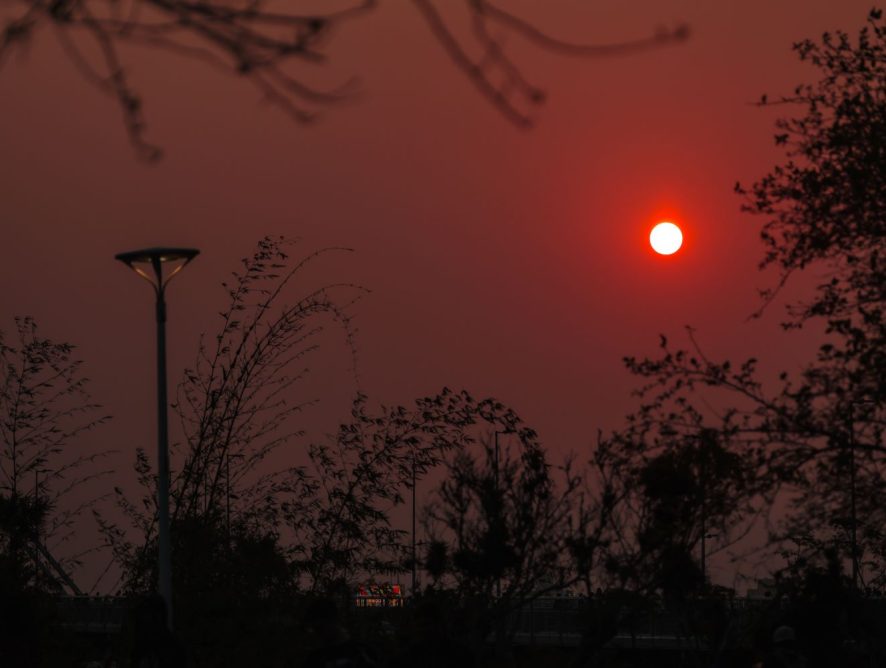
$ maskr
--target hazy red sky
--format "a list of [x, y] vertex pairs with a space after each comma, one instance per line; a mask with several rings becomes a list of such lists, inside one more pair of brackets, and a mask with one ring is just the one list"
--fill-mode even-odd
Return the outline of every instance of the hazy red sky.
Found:
[[[127, 467], [136, 444], [154, 451], [152, 300], [147, 287], [112, 260], [114, 253], [148, 245], [194, 245], [203, 254], [170, 289], [171, 369], [179, 369], [193, 358], [199, 332], [212, 330], [224, 295], [217, 285], [262, 234], [301, 236], [305, 251], [328, 245], [353, 246], [353, 256], [324, 265], [316, 280], [354, 280], [373, 292], [356, 310], [361, 388], [379, 401], [404, 402], [447, 385], [497, 397], [514, 407], [556, 453], [587, 448], [598, 428], [615, 428], [632, 403], [621, 356], [654, 352], [660, 331], [676, 334], [692, 323], [711, 354], [753, 354], [790, 368], [805, 350], [778, 332], [775, 313], [761, 322], [745, 322], [757, 302], [758, 221], [740, 214], [732, 184], [760, 177], [779, 156], [772, 145], [773, 112], [750, 105], [763, 93], [785, 92], [816, 75], [790, 52], [791, 42], [835, 28], [858, 29], [871, 0], [545, 0], [516, 2], [550, 32], [576, 40], [608, 41], [645, 35], [657, 26], [688, 22], [694, 34], [686, 45], [623, 58], [570, 59], [509, 42], [530, 78], [550, 93], [537, 128], [526, 133], [507, 123], [453, 66], [410, 3], [391, 1], [338, 33], [330, 46], [329, 83], [359, 74], [364, 94], [309, 128], [294, 124], [244, 82], [192, 63], [145, 51], [128, 52], [133, 80], [145, 97], [151, 137], [168, 151], [162, 163], [150, 167], [134, 159], [115, 106], [83, 81], [65, 60], [50, 31], [38, 34], [26, 59], [13, 59], [0, 74], [0, 230], [4, 251], [0, 274], [4, 330], [14, 314], [34, 314], [46, 335], [76, 343], [94, 381], [93, 392], [116, 418], [95, 439], [126, 451], [119, 465]], [[340, 352], [319, 358], [306, 394], [328, 398], [307, 421], [316, 433], [333, 430], [354, 387], [341, 363], [324, 366]], [[688, 241], [682, 253], [665, 260], [651, 256], [645, 241], [649, 226], [664, 214], [683, 224]]]

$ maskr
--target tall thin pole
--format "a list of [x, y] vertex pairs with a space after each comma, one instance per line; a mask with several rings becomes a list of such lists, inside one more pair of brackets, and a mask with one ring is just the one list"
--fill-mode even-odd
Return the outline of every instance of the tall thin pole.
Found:
[[701, 564], [702, 586], [703, 590], [706, 586], [706, 578], [707, 574], [706, 559], [706, 493], [703, 481], [702, 483], [701, 516]]
[[850, 476], [850, 516], [851, 543], [852, 575], [853, 588], [857, 591], [859, 582], [859, 572], [857, 536], [856, 482], [855, 447], [853, 404], [850, 401], [848, 414], [849, 418], [849, 454]]
[[[167, 627], [173, 629], [173, 620], [169, 499], [170, 478], [169, 467], [168, 410], [166, 362], [166, 337], [165, 326], [167, 318], [165, 298], [165, 288], [171, 278], [199, 254], [199, 250], [192, 248], [157, 247], [115, 254], [115, 258], [123, 263], [152, 285], [156, 300], [157, 350], [158, 475], [157, 484], [158, 542], [158, 591], [165, 604]], [[164, 280], [163, 263], [180, 263], [168, 273]], [[155, 274], [153, 279], [144, 268], [148, 264]]]
[[160, 281], [156, 294], [157, 348], [158, 445], [158, 474], [157, 497], [159, 532], [158, 571], [158, 588], [166, 606], [168, 628], [172, 629], [173, 622], [171, 564], [169, 506], [169, 472], [166, 355], [166, 337], [165, 333], [166, 307], [160, 261], [155, 259], [153, 265]]
[[[499, 492], [499, 458], [500, 454], [499, 439], [500, 432], [496, 430], [494, 434], [494, 480], [496, 500], [499, 509], [498, 512], [503, 516], [498, 519], [503, 522], [504, 507]], [[499, 577], [496, 580], [496, 597], [501, 599], [501, 581]]]
[[411, 593], [414, 598], [416, 592], [417, 570], [416, 533], [416, 485], [417, 481], [415, 452], [413, 447], [412, 470], [412, 554]]
[[34, 587], [38, 590], [39, 578], [39, 558], [40, 536], [39, 490], [39, 469], [35, 468], [34, 472], [35, 476], [34, 491], [34, 511], [35, 524], [34, 547]]
[[494, 480], [496, 494], [499, 489], [499, 439], [500, 432], [496, 431], [494, 435]]
[[226, 478], [226, 530], [228, 546], [229, 548], [231, 536], [230, 529], [230, 500], [231, 496], [230, 475], [230, 453], [226, 451], [225, 456]]
[[702, 434], [699, 451], [700, 463], [699, 471], [701, 499], [700, 498], [701, 524], [701, 560], [702, 590], [706, 589], [707, 585], [707, 555], [706, 550], [707, 528], [707, 492], [708, 458], [712, 453], [714, 442], [714, 436], [711, 430], [705, 429]]

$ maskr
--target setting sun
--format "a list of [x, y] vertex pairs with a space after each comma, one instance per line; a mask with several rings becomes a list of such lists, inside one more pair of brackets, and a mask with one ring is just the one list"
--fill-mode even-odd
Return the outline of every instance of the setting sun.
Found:
[[660, 222], [652, 230], [649, 237], [650, 244], [655, 252], [662, 255], [670, 255], [679, 250], [683, 242], [683, 236], [679, 227], [673, 223], [669, 222]]

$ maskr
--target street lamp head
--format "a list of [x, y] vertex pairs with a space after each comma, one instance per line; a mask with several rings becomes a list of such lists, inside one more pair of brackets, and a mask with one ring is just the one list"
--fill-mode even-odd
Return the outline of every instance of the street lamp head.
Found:
[[186, 262], [190, 262], [195, 257], [199, 254], [199, 250], [190, 248], [180, 248], [157, 247], [121, 253], [118, 254], [114, 257], [130, 266], [134, 263], [144, 263], [158, 261], [162, 263], [182, 260]]
[[[155, 289], [162, 292], [169, 280], [179, 272], [199, 254], [199, 250], [190, 248], [156, 247], [116, 254], [115, 259], [119, 260], [151, 283]], [[171, 268], [164, 277], [163, 273], [164, 265], [169, 265]], [[147, 265], [153, 272], [153, 277], [146, 269]]]

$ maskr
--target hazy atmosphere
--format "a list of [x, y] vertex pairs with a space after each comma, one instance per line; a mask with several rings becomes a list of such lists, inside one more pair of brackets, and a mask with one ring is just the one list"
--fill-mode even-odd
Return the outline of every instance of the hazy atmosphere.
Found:
[[[327, 318], [318, 349], [302, 362], [310, 371], [286, 396], [289, 403], [310, 402], [285, 428], [303, 433], [272, 455], [270, 468], [304, 464], [309, 443], [330, 439], [349, 418], [353, 397], [364, 393], [371, 411], [436, 395], [445, 387], [499, 400], [534, 431], [552, 463], [572, 453], [581, 465], [643, 402], [631, 392], [650, 380], [628, 373], [623, 357], [656, 357], [663, 333], [676, 349], [692, 346], [686, 327], [711, 360], [757, 358], [765, 391], [777, 392], [779, 372], [797, 373], [815, 359], [828, 322], [812, 320], [799, 331], [783, 331], [785, 305], [804, 298], [829, 271], [816, 265], [794, 272], [778, 297], [761, 312], [760, 290], [778, 284], [780, 267], [759, 268], [766, 251], [759, 235], [765, 218], [742, 213], [736, 182], [748, 187], [787, 159], [774, 122], [803, 110], [759, 103], [821, 79], [821, 72], [792, 51], [793, 44], [837, 29], [856, 36], [872, 7], [862, 0], [522, 0], [497, 3], [535, 29], [569, 43], [616, 44], [660, 35], [649, 48], [583, 56], [543, 45], [499, 22], [490, 31], [524, 80], [544, 93], [544, 103], [525, 105], [527, 124], [508, 116], [507, 97], [490, 96], [458, 61], [424, 9], [430, 5], [471, 57], [479, 55], [466, 3], [391, 0], [332, 26], [322, 42], [323, 63], [295, 60], [288, 72], [316, 89], [344, 91], [339, 101], [315, 105], [316, 118], [299, 123], [250, 79], [178, 52], [127, 42], [119, 51], [129, 84], [141, 99], [145, 140], [163, 152], [155, 161], [141, 156], [113, 94], [85, 78], [65, 40], [79, 41], [86, 62], [102, 57], [88, 32], [57, 18], [32, 30], [26, 44], [0, 51], [0, 285], [0, 328], [14, 347], [15, 316], [33, 316], [41, 336], [75, 345], [93, 399], [111, 419], [71, 441], [80, 453], [114, 451], [100, 465], [114, 473], [74, 493], [75, 499], [133, 486], [136, 447], [155, 463], [157, 451], [156, 361], [153, 295], [114, 255], [147, 247], [193, 247], [200, 251], [167, 292], [169, 389], [173, 400], [184, 369], [195, 364], [201, 335], [213, 342], [229, 297], [222, 285], [264, 237], [286, 237], [293, 261], [328, 248], [288, 285], [279, 303], [290, 305], [313, 290], [335, 283], [351, 332]], [[730, 548], [702, 560], [702, 580], [746, 592], [775, 560], [734, 563]], [[674, 255], [659, 255], [648, 246], [649, 231], [659, 221], [674, 221], [683, 231], [683, 247]], [[53, 548], [66, 557], [102, 542], [92, 516], [76, 518], [77, 535]], [[358, 4], [277, 0], [262, 7], [305, 15]], [[108, 549], [83, 556], [81, 587], [89, 590], [112, 558]], [[409, 484], [393, 504], [389, 521], [409, 539]], [[116, 594], [124, 567], [114, 565], [92, 594]], [[33, 3], [23, 0], [0, 9], [3, 24]], [[122, 516], [110, 497], [96, 506], [107, 518]], [[713, 414], [725, 404], [713, 393], [698, 404]], [[178, 418], [171, 416], [171, 442], [185, 440]], [[431, 501], [431, 484], [419, 489], [419, 506]], [[488, 445], [498, 425], [475, 431]], [[408, 567], [396, 579], [412, 594]], [[882, 249], [882, 216], [872, 243]], [[501, 443], [517, 446], [510, 430]], [[431, 582], [424, 565], [420, 584]]]
[[[115, 105], [81, 79], [48, 34], [37, 34], [28, 52], [10, 57], [0, 81], [4, 121], [0, 130], [4, 235], [15, 247], [1, 267], [6, 314], [33, 314], [46, 335], [76, 343], [94, 382], [93, 394], [115, 417], [95, 438], [126, 443], [141, 431], [150, 444], [153, 357], [150, 294], [112, 260], [116, 252], [154, 245], [198, 247], [202, 255], [170, 291], [170, 369], [192, 362], [199, 333], [211, 331], [225, 295], [217, 286], [266, 233], [301, 238], [301, 252], [342, 245], [356, 251], [315, 269], [320, 282], [353, 281], [373, 292], [354, 310], [361, 387], [376, 401], [402, 402], [448, 385], [499, 398], [515, 408], [555, 452], [587, 448], [598, 428], [615, 428], [632, 403], [621, 357], [654, 351], [660, 332], [678, 335], [691, 324], [711, 354], [761, 354], [778, 369], [798, 362], [797, 338], [772, 336], [782, 312], [748, 323], [766, 278], [754, 271], [762, 255], [756, 221], [742, 215], [732, 185], [760, 177], [777, 159], [772, 137], [777, 110], [754, 107], [761, 95], [785, 92], [814, 74], [790, 53], [791, 43], [831, 28], [856, 25], [867, 9], [866, 2], [593, 2], [522, 3], [525, 13], [565, 39], [611, 41], [644, 36], [659, 26], [690, 25], [693, 34], [687, 43], [629, 56], [588, 59], [551, 54], [514, 40], [516, 59], [549, 96], [534, 128], [522, 131], [500, 116], [452, 64], [409, 3], [388, 3], [334, 34], [328, 67], [310, 70], [311, 80], [331, 87], [357, 76], [360, 93], [307, 126], [295, 124], [245, 82], [190, 61], [134, 48], [126, 52], [133, 78], [145, 101], [150, 139], [164, 148], [162, 163], [148, 166], [135, 160]], [[681, 222], [688, 240], [681, 258], [656, 258], [644, 240], [652, 223], [665, 217]], [[306, 393], [344, 395], [349, 379], [316, 363]], [[336, 428], [344, 405], [330, 401], [319, 406], [309, 423], [323, 432]]]

